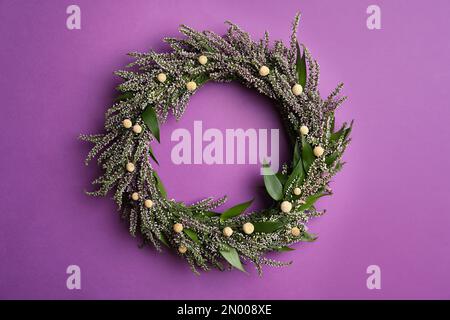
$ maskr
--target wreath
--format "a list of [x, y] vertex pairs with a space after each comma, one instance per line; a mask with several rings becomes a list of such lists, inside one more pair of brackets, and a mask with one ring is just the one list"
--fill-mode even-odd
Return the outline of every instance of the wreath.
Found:
[[[334, 127], [334, 111], [347, 98], [340, 96], [342, 82], [326, 99], [322, 99], [318, 91], [319, 65], [304, 45], [299, 45], [296, 36], [300, 15], [296, 14], [293, 24], [289, 48], [280, 40], [270, 46], [268, 33], [258, 42], [253, 42], [248, 34], [231, 22], [224, 37], [210, 31], [199, 32], [182, 24], [180, 31], [186, 38], [164, 38], [174, 51], [166, 53], [129, 53], [134, 60], [125, 71], [116, 72], [124, 81], [116, 88], [122, 93], [107, 111], [103, 134], [81, 135], [81, 139], [95, 144], [86, 158], [86, 164], [96, 156], [104, 174], [92, 182], [99, 188], [88, 195], [105, 196], [112, 190], [122, 217], [128, 221], [130, 234], [141, 234], [144, 244], [151, 243], [159, 250], [165, 245], [186, 259], [194, 273], [199, 268], [206, 270], [215, 267], [221, 270], [235, 268], [245, 272], [243, 264], [252, 261], [261, 275], [263, 265], [282, 266], [292, 263], [277, 261], [266, 257], [266, 252], [294, 250], [290, 246], [295, 243], [316, 240], [316, 235], [309, 233], [306, 224], [310, 218], [322, 215], [325, 211], [318, 210], [314, 205], [318, 199], [331, 194], [330, 179], [343, 167], [342, 156], [348, 144], [352, 123], [346, 123], [337, 131]], [[160, 139], [159, 124], [167, 120], [169, 109], [178, 121], [182, 116], [190, 97], [208, 81], [224, 82], [237, 81], [273, 99], [284, 122], [293, 147], [292, 163], [282, 165], [282, 172], [275, 173], [265, 164], [263, 178], [268, 194], [274, 201], [271, 207], [248, 214], [244, 213], [252, 201], [239, 204], [221, 213], [214, 211], [226, 201], [226, 196], [219, 199], [208, 198], [189, 205], [168, 198], [162, 182], [149, 159], [158, 164], [150, 143]]]

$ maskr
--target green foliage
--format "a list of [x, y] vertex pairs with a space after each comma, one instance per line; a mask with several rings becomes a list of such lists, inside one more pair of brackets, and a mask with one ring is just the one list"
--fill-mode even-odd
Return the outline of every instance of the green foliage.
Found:
[[230, 208], [224, 212], [220, 215], [220, 221], [222, 222], [226, 221], [226, 220], [237, 216], [241, 214], [252, 204], [253, 200], [252, 198], [252, 200], [236, 205]]
[[219, 251], [220, 253], [227, 262], [232, 266], [241, 271], [245, 273], [246, 272], [240, 260], [239, 255], [235, 248], [229, 247], [231, 246], [224, 245], [224, 248]]
[[296, 67], [297, 77], [298, 83], [304, 88], [306, 84], [307, 75], [306, 66], [306, 61], [305, 54], [302, 55], [300, 47], [298, 43], [298, 41], [296, 45], [297, 51]]
[[160, 135], [159, 124], [158, 119], [156, 113], [151, 105], [147, 105], [147, 106], [141, 116], [143, 120], [146, 125], [150, 130], [155, 138], [156, 138], [159, 143], [160, 141]]
[[183, 232], [192, 240], [199, 245], [200, 241], [196, 232], [191, 229], [189, 229], [185, 228], [184, 230], [183, 228]]
[[281, 219], [277, 221], [270, 221], [254, 222], [253, 224], [255, 228], [254, 232], [271, 233], [281, 228], [285, 225], [287, 221], [283, 219]]
[[306, 140], [306, 139], [303, 135], [302, 140], [302, 156], [303, 166], [306, 173], [307, 173], [311, 165], [315, 159], [315, 158], [312, 147], [311, 146]]
[[266, 189], [269, 195], [275, 200], [281, 200], [283, 196], [283, 187], [281, 182], [278, 178], [272, 171], [269, 167], [264, 167], [263, 170], [265, 171], [263, 177]]

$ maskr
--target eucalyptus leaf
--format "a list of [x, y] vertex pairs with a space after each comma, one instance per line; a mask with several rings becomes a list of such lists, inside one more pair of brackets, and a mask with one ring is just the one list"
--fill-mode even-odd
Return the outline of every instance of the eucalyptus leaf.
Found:
[[301, 50], [299, 45], [297, 41], [296, 48], [297, 46], [297, 52], [296, 67], [298, 83], [304, 88], [306, 84], [306, 76], [307, 78], [306, 71], [306, 59], [305, 54], [301, 55]]
[[146, 109], [144, 111], [141, 115], [142, 118], [147, 127], [149, 128], [153, 135], [157, 140], [159, 143], [160, 141], [160, 132], [158, 119], [156, 114], [152, 106], [151, 105], [147, 105]]
[[226, 245], [225, 248], [219, 251], [220, 253], [228, 263], [237, 269], [241, 271], [246, 273], [246, 271], [242, 265], [238, 253], [235, 248], [229, 247], [231, 246]]
[[183, 229], [183, 232], [192, 240], [199, 245], [200, 241], [196, 232], [191, 229]]
[[220, 215], [220, 221], [222, 221], [222, 222], [228, 219], [239, 215], [242, 213], [252, 204], [253, 200], [254, 199], [251, 200], [237, 205], [230, 208], [224, 212]]
[[253, 230], [256, 232], [267, 233], [271, 233], [279, 229], [285, 225], [287, 221], [281, 220], [279, 221], [272, 221], [254, 222], [253, 224], [255, 229]]
[[305, 137], [302, 137], [302, 158], [304, 170], [307, 174], [311, 165], [315, 159], [311, 145], [307, 142]]

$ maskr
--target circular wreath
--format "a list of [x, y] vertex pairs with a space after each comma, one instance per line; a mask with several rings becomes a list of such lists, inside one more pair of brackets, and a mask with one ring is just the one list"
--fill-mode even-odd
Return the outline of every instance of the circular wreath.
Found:
[[[289, 246], [295, 243], [315, 240], [316, 236], [307, 232], [306, 224], [311, 217], [319, 216], [326, 212], [315, 209], [314, 203], [321, 197], [331, 194], [330, 180], [342, 167], [341, 157], [348, 143], [352, 124], [345, 124], [338, 130], [334, 131], [334, 111], [346, 98], [339, 96], [342, 83], [324, 100], [318, 92], [319, 66], [305, 46], [298, 44], [296, 34], [300, 15], [294, 18], [289, 49], [279, 40], [270, 47], [268, 32], [260, 42], [251, 41], [250, 35], [228, 21], [229, 28], [224, 37], [210, 31], [198, 32], [184, 25], [179, 28], [186, 38], [164, 38], [174, 51], [167, 53], [129, 53], [135, 60], [126, 71], [115, 72], [125, 81], [116, 88], [122, 93], [106, 114], [105, 127], [106, 133], [94, 135], [81, 135], [81, 139], [95, 143], [86, 160], [86, 164], [96, 156], [105, 173], [92, 182], [100, 187], [89, 195], [104, 196], [114, 189], [114, 197], [123, 218], [128, 220], [130, 233], [134, 236], [140, 233], [145, 243], [151, 243], [160, 251], [162, 245], [172, 248], [189, 263], [193, 271], [197, 273], [197, 267], [207, 270], [212, 266], [222, 270], [234, 267], [245, 272], [242, 261], [252, 261], [261, 275], [262, 265], [283, 266], [292, 262], [281, 262], [265, 257], [266, 252], [294, 250]], [[190, 205], [168, 199], [161, 180], [149, 160], [150, 156], [157, 163], [149, 142], [159, 139], [159, 124], [165, 121], [170, 109], [176, 119], [180, 119], [192, 94], [208, 81], [226, 82], [237, 81], [273, 99], [284, 121], [294, 149], [292, 163], [283, 165], [281, 172], [275, 174], [266, 168], [264, 182], [269, 195], [274, 199], [274, 204], [269, 208], [243, 215], [252, 202], [240, 203], [220, 214], [213, 211], [226, 201], [226, 196], [219, 199], [208, 198]]]

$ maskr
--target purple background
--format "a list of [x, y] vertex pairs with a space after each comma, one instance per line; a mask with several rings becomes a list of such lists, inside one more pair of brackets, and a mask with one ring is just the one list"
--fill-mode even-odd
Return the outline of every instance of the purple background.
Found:
[[[0, 185], [0, 298], [116, 298], [203, 299], [409, 298], [450, 298], [450, 231], [448, 174], [450, 130], [448, 126], [450, 70], [447, 63], [450, 55], [448, 17], [449, 1], [267, 1], [169, 1], [14, 1], [0, 0], [0, 77], [2, 122], [0, 141], [2, 175]], [[139, 241], [130, 237], [111, 200], [88, 198], [83, 192], [98, 172], [95, 164], [87, 168], [82, 164], [90, 146], [77, 140], [78, 133], [96, 133], [101, 130], [104, 112], [114, 96], [114, 86], [119, 82], [111, 73], [130, 61], [125, 55], [128, 51], [166, 50], [161, 40], [165, 36], [176, 36], [178, 24], [185, 23], [197, 29], [210, 29], [222, 34], [226, 28], [222, 21], [229, 19], [240, 25], [257, 40], [268, 29], [273, 39], [289, 40], [291, 20], [299, 9], [303, 14], [299, 36], [320, 62], [322, 73], [321, 89], [324, 96], [340, 81], [344, 81], [349, 100], [337, 114], [338, 121], [356, 119], [352, 143], [345, 156], [347, 165], [334, 181], [335, 196], [321, 202], [328, 210], [327, 215], [312, 222], [309, 229], [320, 234], [318, 242], [299, 246], [298, 250], [277, 256], [284, 260], [294, 259], [294, 265], [283, 269], [265, 268], [265, 276], [259, 279], [251, 266], [251, 274], [212, 271], [195, 277], [181, 259], [167, 251], [159, 255], [153, 248], [138, 249]], [[278, 128], [280, 123], [270, 101], [238, 85], [208, 84], [193, 97], [184, 118], [177, 124], [172, 117], [162, 129], [162, 145], [154, 148], [162, 164], [159, 171], [172, 197], [186, 201], [194, 201], [206, 196], [229, 194], [230, 205], [252, 198], [261, 183], [256, 166], [175, 166], [170, 163], [170, 134], [175, 127], [191, 128], [193, 120], [202, 120], [206, 128]], [[382, 29], [371, 31], [366, 28], [366, 6], [376, 3], [382, 9]], [[82, 14], [82, 30], [66, 30], [66, 7], [70, 4], [80, 5]], [[366, 267], [372, 264], [380, 265], [382, 273], [382, 290], [366, 289]], [[82, 275], [82, 290], [66, 289], [66, 267], [71, 264], [80, 265]]]

